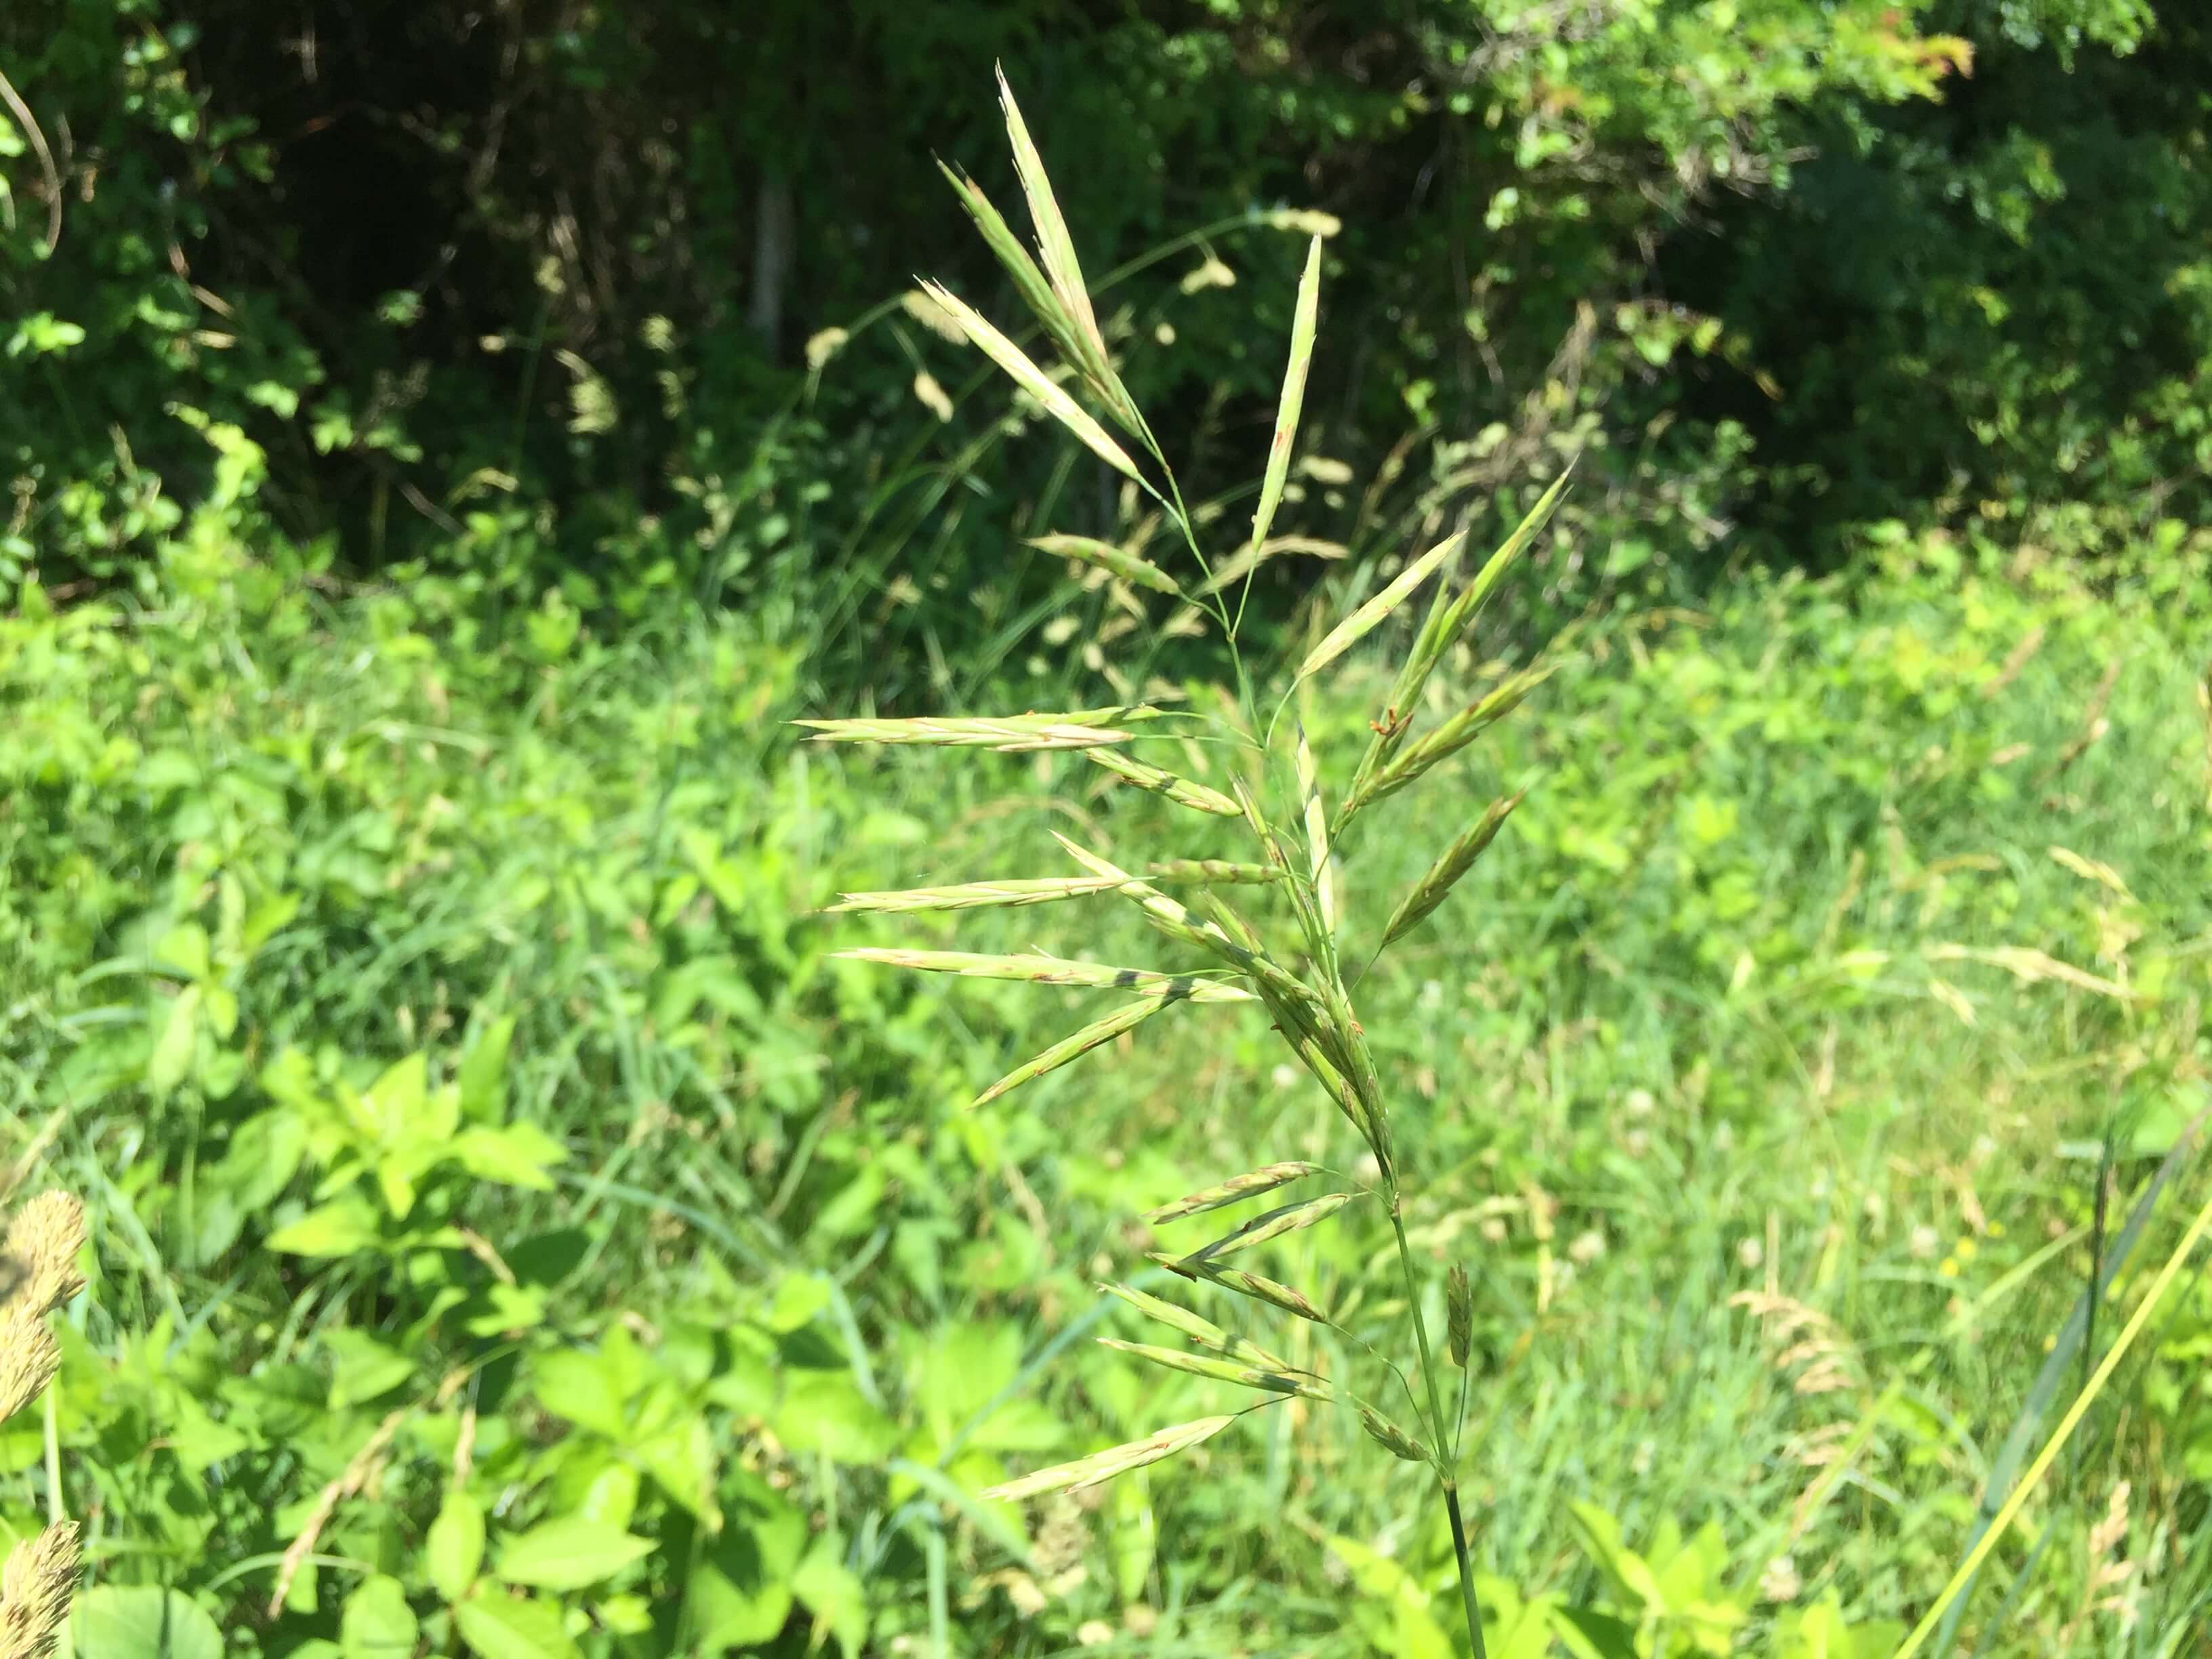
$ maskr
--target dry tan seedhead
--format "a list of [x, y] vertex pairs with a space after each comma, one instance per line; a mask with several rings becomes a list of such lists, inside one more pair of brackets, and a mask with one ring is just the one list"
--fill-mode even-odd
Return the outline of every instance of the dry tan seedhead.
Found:
[[46, 1659], [53, 1652], [66, 1613], [79, 1563], [79, 1552], [75, 1523], [62, 1521], [13, 1548], [0, 1572], [0, 1659]]

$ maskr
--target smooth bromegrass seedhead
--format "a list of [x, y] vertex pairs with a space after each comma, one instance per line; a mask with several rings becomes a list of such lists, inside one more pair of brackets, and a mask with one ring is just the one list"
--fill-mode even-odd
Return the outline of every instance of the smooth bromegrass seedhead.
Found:
[[1429, 1451], [1418, 1439], [1370, 1407], [1361, 1402], [1357, 1407], [1363, 1426], [1372, 1439], [1395, 1456], [1409, 1462], [1427, 1462], [1431, 1461]]
[[1523, 791], [1492, 802], [1479, 822], [1463, 833], [1432, 865], [1395, 908], [1385, 926], [1379, 951], [1409, 933], [1444, 902], [1455, 884], [1462, 878], [1492, 841], [1503, 823], [1524, 797]]
[[1385, 621], [1437, 568], [1456, 553], [1465, 539], [1463, 532], [1448, 538], [1424, 554], [1384, 588], [1337, 625], [1314, 647], [1300, 664], [1295, 678], [1302, 681], [1327, 666]]
[[1375, 736], [1353, 775], [1349, 795], [1358, 799], [1377, 771], [1386, 765], [1407, 737], [1418, 702], [1433, 671], [1473, 621], [1508, 570], [1520, 558], [1549, 520], [1575, 468], [1571, 461], [1464, 590], [1454, 598], [1447, 586], [1440, 587], [1431, 609], [1392, 686]]
[[1242, 810], [1237, 802], [1206, 786], [1185, 780], [1155, 766], [1100, 747], [1088, 749], [1089, 759], [1136, 787], [1160, 795], [1181, 805], [1218, 817], [1241, 817]]
[[1210, 1264], [1325, 1221], [1360, 1195], [1349, 1193], [1334, 1193], [1276, 1208], [1249, 1221], [1231, 1233], [1212, 1242], [1184, 1258], [1186, 1265], [1202, 1261]]
[[1249, 544], [1255, 563], [1281, 500], [1301, 413], [1304, 389], [1312, 358], [1316, 332], [1322, 240], [1317, 234], [1311, 241], [1297, 299], [1288, 359], [1260, 495]]
[[1221, 981], [1153, 969], [1110, 966], [1041, 955], [1003, 955], [870, 947], [831, 953], [835, 957], [976, 978], [1134, 991], [1141, 994], [1169, 995], [1200, 1002], [1251, 1001], [1253, 994]]
[[1148, 862], [1146, 872], [1153, 881], [1198, 884], [1267, 884], [1281, 879], [1281, 872], [1266, 866], [1217, 860], [1176, 859]]
[[1181, 587], [1170, 575], [1156, 565], [1121, 548], [1096, 538], [1070, 534], [1052, 534], [1028, 538], [1026, 544], [1041, 551], [1092, 566], [1123, 581], [1175, 598], [1183, 598]]
[[1296, 1290], [1261, 1275], [1219, 1265], [1202, 1258], [1181, 1259], [1162, 1253], [1148, 1253], [1148, 1259], [1186, 1278], [1209, 1283], [1261, 1302], [1312, 1322], [1333, 1326], [1334, 1322], [1314, 1302]]
[[1296, 1395], [1322, 1401], [1333, 1401], [1337, 1396], [1326, 1382], [1308, 1374], [1279, 1371], [1170, 1349], [1106, 1338], [1098, 1340], [1102, 1345], [1162, 1367], [1209, 1379], [1270, 1392]]
[[1157, 1225], [1237, 1204], [1322, 1171], [1322, 1165], [1302, 1161], [1284, 1161], [1237, 1176], [1146, 1212], [1142, 1218], [1151, 1224]]
[[811, 729], [813, 741], [909, 745], [987, 747], [1000, 752], [1025, 752], [1102, 747], [1131, 741], [1131, 732], [1082, 724], [1070, 716], [1031, 715], [999, 718], [956, 718], [799, 720], [792, 723]]
[[1101, 1284], [1098, 1289], [1116, 1297], [1148, 1317], [1233, 1359], [1271, 1371], [1285, 1372], [1293, 1369], [1288, 1362], [1248, 1340], [1233, 1335], [1194, 1312], [1127, 1286], [1114, 1284]]
[[1141, 483], [1145, 482], [1133, 460], [1089, 413], [1041, 369], [1015, 343], [941, 284], [924, 280], [922, 289], [957, 319], [973, 342], [1053, 417], [1094, 453], [1128, 477]]
[[1012, 276], [1024, 301], [1051, 338], [1062, 358], [1073, 365], [1079, 356], [1073, 324], [1059, 305], [1048, 281], [988, 198], [974, 181], [939, 162], [940, 167], [993, 251]]
[[1159, 994], [1148, 996], [1085, 1027], [1026, 1061], [988, 1087], [970, 1105], [979, 1108], [1012, 1089], [1068, 1064], [1149, 1019], [1178, 999], [1170, 988], [1164, 988]]
[[1492, 725], [1507, 716], [1555, 671], [1547, 665], [1512, 675], [1419, 739], [1372, 776], [1346, 800], [1337, 822], [1338, 831], [1359, 811], [1405, 788], [1438, 763], [1468, 745]]
[[846, 893], [827, 913], [907, 913], [1023, 906], [1056, 902], [1116, 890], [1122, 882], [1099, 878], [1045, 878], [975, 882], [921, 889]]
[[1012, 1502], [1059, 1492], [1081, 1490], [1174, 1455], [1205, 1441], [1237, 1420], [1241, 1413], [1209, 1417], [1162, 1429], [1144, 1439], [1109, 1449], [1080, 1460], [1038, 1471], [1020, 1479], [987, 1489], [982, 1497]]

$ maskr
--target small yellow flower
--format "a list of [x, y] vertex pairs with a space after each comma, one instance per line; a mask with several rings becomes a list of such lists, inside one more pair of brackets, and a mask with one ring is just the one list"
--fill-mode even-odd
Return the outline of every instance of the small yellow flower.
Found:
[[1947, 1257], [1939, 1266], [1938, 1271], [1941, 1275], [1948, 1279], [1958, 1278], [1961, 1270], [1959, 1262], [1954, 1258]]

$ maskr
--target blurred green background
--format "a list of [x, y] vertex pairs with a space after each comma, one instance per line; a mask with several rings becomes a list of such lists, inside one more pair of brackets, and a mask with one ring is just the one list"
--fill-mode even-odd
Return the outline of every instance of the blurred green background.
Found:
[[[994, 1480], [1219, 1407], [1224, 1389], [1139, 1370], [1090, 1336], [1137, 1334], [1093, 1283], [1151, 1273], [1139, 1211], [1270, 1157], [1352, 1158], [1344, 1128], [1241, 1009], [1193, 1006], [975, 1112], [979, 1088], [1095, 1014], [1076, 992], [903, 980], [829, 953], [890, 942], [1158, 958], [1134, 915], [1085, 905], [896, 926], [817, 915], [840, 890], [1065, 871], [1048, 829], [1129, 849], [1220, 849], [1068, 759], [801, 748], [793, 716], [1092, 707], [1139, 695], [1209, 708], [1229, 671], [1221, 638], [1021, 545], [1047, 531], [1148, 542], [1143, 501], [1008, 393], [911, 284], [930, 275], [1009, 324], [1018, 310], [934, 161], [1016, 199], [990, 76], [1002, 63], [1052, 170], [1125, 377], [1224, 548], [1250, 511], [1305, 238], [1324, 235], [1322, 333], [1279, 549], [1252, 583], [1243, 653], [1276, 665], [1448, 526], [1495, 540], [1575, 453], [1576, 486], [1437, 695], [1547, 651], [1563, 671], [1442, 784], [1344, 849], [1357, 930], [1502, 787], [1534, 789], [1462, 890], [1360, 988], [1425, 1179], [1414, 1243], [1478, 1285], [1468, 1498], [1498, 1654], [1887, 1656], [2099, 1359], [2204, 1196], [2203, 1000], [2212, 989], [2207, 362], [2212, 359], [2212, 15], [2190, 0], [1012, 0], [887, 4], [15, 0], [0, 14], [0, 1189], [82, 1194], [95, 1242], [50, 1406], [0, 1427], [0, 1536], [78, 1517], [92, 1570], [69, 1640], [79, 1659], [662, 1659], [723, 1653], [1453, 1655], [1452, 1559], [1419, 1479], [1331, 1413], [1291, 1409], [1104, 1491], [1018, 1510], [976, 1498]], [[1956, 1654], [2192, 1656], [2212, 1629], [2212, 1309], [2193, 1273], [2160, 1304], [1945, 1638]], [[1279, 1250], [1360, 1332], [1399, 1329], [1379, 1218], [1355, 1210]], [[1410, 629], [1401, 618], [1328, 673], [1305, 717], [1326, 769], [1356, 757]], [[1316, 1328], [1300, 1364], [1355, 1363]]]

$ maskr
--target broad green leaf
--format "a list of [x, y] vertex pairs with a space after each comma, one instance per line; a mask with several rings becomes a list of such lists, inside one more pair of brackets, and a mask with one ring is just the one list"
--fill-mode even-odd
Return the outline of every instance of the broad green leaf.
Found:
[[788, 1449], [799, 1455], [823, 1454], [838, 1463], [853, 1466], [874, 1466], [890, 1455], [898, 1441], [896, 1425], [865, 1396], [849, 1371], [793, 1370], [784, 1372], [784, 1397], [769, 1419], [770, 1428]]
[[845, 1659], [856, 1659], [866, 1644], [870, 1619], [865, 1585], [840, 1559], [841, 1552], [835, 1536], [826, 1534], [819, 1539], [793, 1574], [793, 1590], [811, 1616], [817, 1637], [825, 1633], [835, 1638]]
[[494, 1020], [479, 1032], [461, 1060], [456, 1076], [461, 1114], [473, 1122], [496, 1123], [505, 1116], [507, 1064], [516, 1020], [511, 1013]]
[[520, 1121], [501, 1127], [473, 1127], [463, 1130], [451, 1139], [448, 1156], [470, 1174], [485, 1181], [538, 1191], [550, 1190], [554, 1183], [548, 1171], [568, 1160], [568, 1147], [534, 1123]]
[[163, 1024], [148, 1060], [145, 1076], [147, 1088], [159, 1100], [173, 1091], [188, 1073], [196, 1049], [199, 1012], [203, 999], [203, 987], [197, 983], [186, 985], [169, 1004]]
[[532, 1588], [555, 1590], [577, 1590], [611, 1577], [653, 1550], [653, 1540], [578, 1515], [546, 1521], [504, 1544], [497, 1558], [493, 1574], [503, 1581]]
[[567, 1633], [562, 1611], [555, 1601], [524, 1599], [508, 1593], [495, 1593], [464, 1601], [454, 1608], [454, 1623], [463, 1640], [477, 1659], [580, 1659], [580, 1651]]
[[100, 1585], [77, 1591], [59, 1646], [58, 1659], [224, 1659], [224, 1644], [220, 1628], [207, 1613], [181, 1592], [155, 1587]]
[[366, 1332], [342, 1327], [325, 1333], [321, 1344], [337, 1360], [327, 1408], [337, 1411], [375, 1401], [407, 1381], [415, 1372], [416, 1356], [401, 1352]]
[[339, 1646], [343, 1659], [413, 1659], [420, 1634], [419, 1623], [398, 1579], [380, 1573], [364, 1579], [347, 1598], [341, 1617]]
[[427, 1055], [417, 1051], [391, 1065], [359, 1097], [357, 1109], [369, 1133], [386, 1144], [398, 1143], [420, 1133], [428, 1087]]
[[296, 1221], [274, 1232], [265, 1242], [269, 1250], [316, 1258], [334, 1258], [378, 1247], [382, 1238], [378, 1214], [363, 1198], [349, 1193], [312, 1211]]
[[486, 1528], [483, 1507], [463, 1489], [451, 1489], [425, 1535], [424, 1555], [426, 1574], [433, 1586], [448, 1603], [459, 1603], [465, 1597], [480, 1573], [485, 1552]]
[[599, 1352], [577, 1349], [560, 1349], [535, 1356], [529, 1367], [532, 1389], [544, 1411], [616, 1440], [625, 1439], [630, 1429], [625, 1409], [628, 1395], [616, 1369]]

